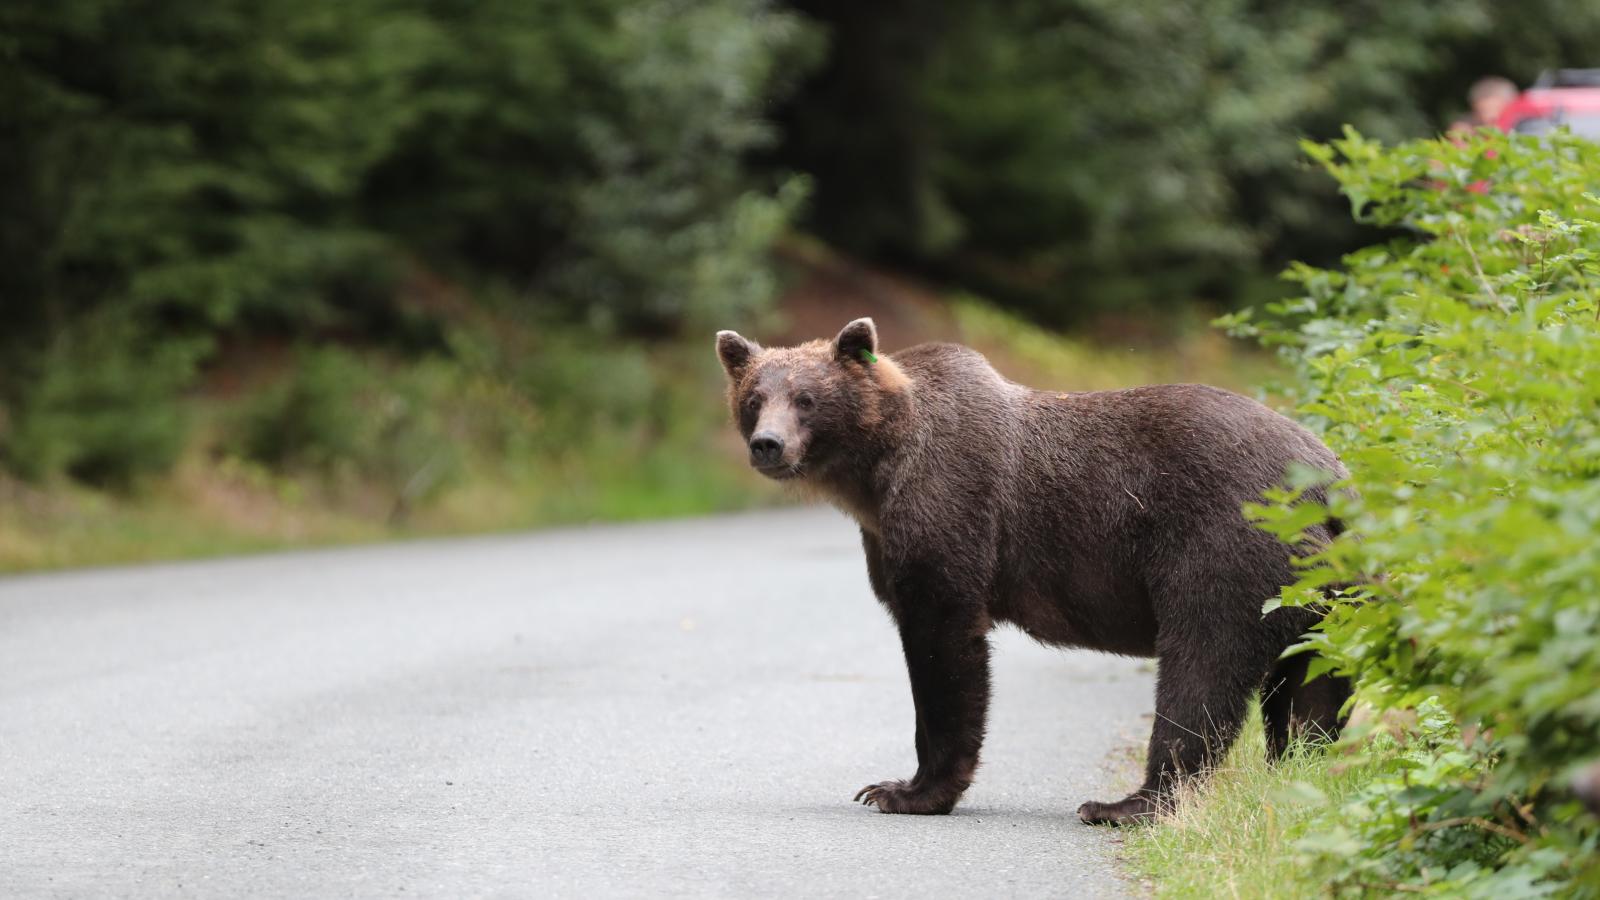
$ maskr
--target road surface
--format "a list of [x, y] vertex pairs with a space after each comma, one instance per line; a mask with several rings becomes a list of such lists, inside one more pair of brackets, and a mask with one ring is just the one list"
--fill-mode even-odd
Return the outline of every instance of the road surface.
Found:
[[831, 510], [796, 510], [698, 520], [0, 579], [0, 896], [512, 896], [1121, 896], [1134, 889], [1116, 873], [1117, 832], [1079, 825], [1073, 812], [1083, 799], [1116, 799], [1134, 784], [1126, 748], [1143, 740], [1151, 706], [1149, 665], [1102, 655], [1045, 650], [1010, 630], [996, 634], [995, 699], [980, 778], [952, 817], [887, 816], [849, 802], [863, 784], [913, 773], [911, 700], [892, 624], [870, 596], [853, 526]]

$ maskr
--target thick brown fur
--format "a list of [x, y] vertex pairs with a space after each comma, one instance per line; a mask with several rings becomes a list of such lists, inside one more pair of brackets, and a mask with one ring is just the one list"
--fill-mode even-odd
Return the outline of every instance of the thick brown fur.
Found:
[[[870, 584], [898, 626], [913, 692], [918, 769], [912, 779], [869, 784], [856, 797], [886, 812], [947, 814], [972, 781], [983, 740], [990, 688], [988, 631], [1011, 622], [1042, 643], [1157, 658], [1156, 714], [1143, 786], [1121, 802], [1082, 804], [1083, 821], [1121, 823], [1150, 819], [1183, 779], [1203, 774], [1232, 745], [1253, 693], [1260, 692], [1270, 752], [1281, 755], [1293, 733], [1336, 736], [1349, 686], [1328, 676], [1305, 683], [1306, 656], [1279, 657], [1318, 620], [1311, 609], [1281, 608], [1262, 616], [1263, 603], [1294, 579], [1289, 549], [1247, 522], [1240, 507], [1278, 484], [1295, 462], [1341, 477], [1346, 471], [1332, 452], [1301, 426], [1247, 398], [1203, 385], [1164, 385], [1094, 393], [1040, 392], [1006, 381], [977, 352], [955, 345], [929, 343], [889, 356], [878, 355], [876, 328], [866, 318], [848, 324], [835, 340], [765, 350], [732, 332], [718, 333], [717, 349], [729, 377], [732, 412], [758, 470], [826, 497], [860, 522]], [[1330, 540], [1336, 525], [1314, 526], [1312, 541]]]

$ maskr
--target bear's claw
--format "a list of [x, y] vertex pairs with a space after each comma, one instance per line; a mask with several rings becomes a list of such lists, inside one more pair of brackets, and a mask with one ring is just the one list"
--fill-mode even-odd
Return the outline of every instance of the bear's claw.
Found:
[[941, 791], [926, 784], [914, 784], [900, 780], [895, 780], [876, 783], [863, 788], [855, 795], [855, 800], [865, 805], [877, 807], [880, 812], [889, 813], [938, 815], [950, 813], [960, 792]]
[[1157, 802], [1139, 793], [1114, 803], [1104, 803], [1093, 801], [1084, 802], [1077, 811], [1081, 821], [1093, 825], [1114, 825], [1118, 826], [1142, 824], [1153, 821], [1159, 812]]
[[892, 792], [906, 790], [908, 786], [906, 782], [897, 780], [877, 783], [864, 787], [854, 796], [854, 801], [867, 805], [877, 805]]

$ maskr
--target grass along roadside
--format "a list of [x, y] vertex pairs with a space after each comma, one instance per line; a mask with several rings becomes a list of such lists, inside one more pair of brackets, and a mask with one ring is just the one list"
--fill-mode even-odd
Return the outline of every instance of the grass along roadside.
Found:
[[737, 466], [723, 464], [716, 447], [656, 447], [641, 455], [622, 450], [560, 455], [532, 462], [514, 471], [498, 469], [467, 473], [455, 485], [401, 521], [393, 521], [389, 496], [363, 483], [329, 490], [319, 479], [301, 475], [277, 475], [231, 458], [213, 460], [191, 453], [169, 477], [126, 496], [63, 483], [37, 488], [0, 480], [0, 573], [218, 556], [420, 537], [509, 531], [599, 521], [622, 521], [694, 515], [774, 504], [783, 498], [772, 488], [749, 480]]
[[[1338, 811], [1377, 775], [1402, 762], [1401, 746], [1388, 731], [1357, 734], [1368, 726], [1354, 725], [1342, 743], [1332, 746], [1295, 744], [1284, 759], [1268, 763], [1260, 717], [1255, 711], [1223, 764], [1208, 780], [1182, 790], [1171, 813], [1155, 825], [1128, 830], [1122, 845], [1128, 872], [1160, 898], [1237, 898], [1241, 900], [1324, 897], [1329, 891], [1307, 855], [1296, 846], [1301, 840], [1322, 836], [1335, 823]], [[1357, 742], [1367, 746], [1364, 757], [1345, 752]]]

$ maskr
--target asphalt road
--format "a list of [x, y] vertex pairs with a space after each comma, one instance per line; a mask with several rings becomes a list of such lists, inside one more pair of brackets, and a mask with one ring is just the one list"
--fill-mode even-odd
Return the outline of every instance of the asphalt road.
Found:
[[1119, 896], [1134, 890], [1116, 871], [1117, 832], [1080, 825], [1073, 812], [1083, 799], [1116, 799], [1135, 784], [1125, 748], [1143, 739], [1151, 706], [1149, 666], [1106, 656], [1045, 650], [1012, 631], [998, 633], [990, 732], [978, 781], [951, 817], [888, 816], [849, 802], [863, 784], [913, 773], [911, 700], [891, 623], [870, 596], [853, 526], [833, 511], [806, 510], [656, 524], [0, 579], [0, 896], [927, 896]]

